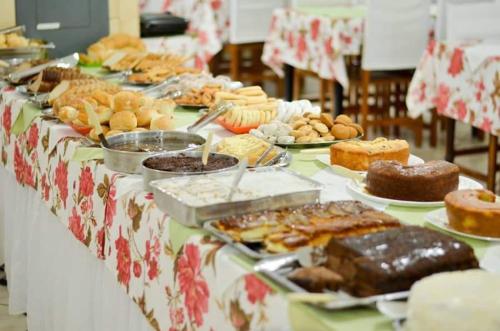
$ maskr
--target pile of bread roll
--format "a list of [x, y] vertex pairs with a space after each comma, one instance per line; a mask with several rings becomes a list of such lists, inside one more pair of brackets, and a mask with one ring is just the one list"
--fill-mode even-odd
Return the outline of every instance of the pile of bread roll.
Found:
[[97, 140], [94, 130], [90, 125], [85, 108], [85, 104], [90, 104], [98, 116], [104, 135], [109, 136], [124, 132], [133, 131], [160, 130], [170, 130], [174, 129], [173, 114], [175, 103], [169, 99], [154, 99], [139, 92], [125, 91], [115, 85], [101, 81], [86, 84], [70, 81], [73, 86], [52, 101], [55, 115], [62, 121], [75, 127], [87, 128], [91, 139]]

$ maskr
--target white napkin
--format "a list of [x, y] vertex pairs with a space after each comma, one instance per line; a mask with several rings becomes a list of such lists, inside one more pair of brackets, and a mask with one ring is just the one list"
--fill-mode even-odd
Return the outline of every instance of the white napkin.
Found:
[[[325, 168], [317, 173], [313, 176], [311, 178], [323, 184], [324, 188], [321, 192], [320, 200], [323, 202], [343, 200], [353, 200], [353, 197], [347, 192], [346, 186], [350, 179], [343, 177], [338, 175], [329, 168]], [[388, 204], [382, 204], [367, 200], [361, 199], [357, 197], [354, 199], [359, 200], [368, 205], [378, 210], [384, 211]]]
[[500, 56], [500, 40], [495, 41], [491, 40], [488, 40], [474, 46], [466, 47], [464, 52], [467, 60], [472, 71], [474, 71], [485, 61], [489, 58], [495, 56]]

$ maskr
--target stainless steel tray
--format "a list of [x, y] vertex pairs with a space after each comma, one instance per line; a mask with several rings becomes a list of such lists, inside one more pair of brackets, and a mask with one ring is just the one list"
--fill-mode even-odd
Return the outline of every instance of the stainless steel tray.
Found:
[[211, 220], [203, 223], [203, 228], [206, 230], [212, 235], [222, 241], [230, 245], [243, 254], [253, 259], [257, 260], [261, 260], [272, 257], [285, 257], [290, 256], [295, 254], [293, 253], [285, 253], [275, 254], [267, 252], [262, 248], [260, 243], [248, 243], [238, 242], [228, 235], [223, 232], [219, 231], [213, 224], [218, 220]]
[[[182, 151], [186, 151], [198, 149], [205, 143], [205, 139], [199, 135], [176, 131], [146, 131], [142, 132], [128, 132], [106, 138], [111, 147], [127, 143], [133, 143], [138, 144], [142, 142], [151, 142], [152, 140], [158, 143], [158, 145], [166, 145], [174, 143], [181, 143], [186, 145], [186, 148], [174, 149], [165, 146], [165, 151], [173, 150]], [[157, 151], [145, 152], [139, 152], [125, 151], [114, 149], [110, 149], [103, 147], [104, 163], [109, 169], [120, 172], [135, 174], [141, 174], [142, 168], [142, 163], [143, 159], [162, 152]]]
[[[153, 181], [149, 184], [153, 188], [155, 200], [159, 208], [170, 215], [179, 222], [188, 226], [198, 226], [206, 221], [242, 214], [271, 209], [276, 209], [291, 206], [295, 206], [312, 203], [319, 201], [321, 186], [322, 185], [308, 178], [284, 168], [265, 167], [246, 170], [254, 172], [283, 172], [310, 183], [312, 188], [304, 191], [284, 194], [280, 194], [242, 201], [234, 201], [218, 203], [204, 206], [192, 206], [179, 199], [165, 190], [161, 186], [162, 180]], [[233, 170], [220, 173], [212, 174], [209, 176], [234, 176]], [[173, 178], [169, 180], [177, 180], [180, 178]]]
[[74, 53], [70, 55], [59, 59], [58, 59], [36, 66], [23, 71], [12, 73], [7, 76], [7, 81], [13, 84], [15, 84], [23, 78], [35, 75], [37, 74], [46, 68], [51, 66], [68, 67], [73, 67], [77, 65], [79, 57], [78, 53]]
[[[300, 266], [296, 256], [290, 254], [290, 256], [271, 258], [260, 261], [254, 266], [254, 270], [263, 274], [282, 286], [294, 293], [310, 293], [287, 278], [288, 274]], [[312, 305], [329, 310], [336, 310], [360, 306], [373, 306], [378, 301], [390, 301], [406, 299], [409, 295], [409, 291], [397, 292], [360, 298], [352, 296], [346, 292], [340, 291], [328, 291], [327, 293], [332, 295], [332, 300], [324, 303], [309, 303]]]
[[[142, 165], [143, 182], [143, 186], [144, 190], [149, 191], [153, 191], [149, 184], [153, 180], [183, 176], [187, 176], [207, 174], [217, 173], [236, 169], [238, 167], [239, 161], [237, 158], [227, 155], [218, 153], [210, 153], [213, 157], [218, 158], [230, 158], [236, 161], [235, 165], [224, 169], [200, 172], [175, 172], [159, 170], [150, 168], [145, 166], [144, 164], [149, 157], [143, 160]], [[151, 157], [170, 157], [175, 156], [182, 154], [185, 156], [194, 157], [202, 157], [203, 152], [199, 150], [195, 151], [182, 151], [164, 152], [157, 154]]]

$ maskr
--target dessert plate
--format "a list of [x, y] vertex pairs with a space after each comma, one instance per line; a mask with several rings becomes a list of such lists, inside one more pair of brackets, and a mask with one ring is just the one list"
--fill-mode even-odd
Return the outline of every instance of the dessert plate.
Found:
[[[408, 165], [415, 165], [424, 163], [424, 160], [417, 156], [412, 154], [410, 154], [410, 156], [408, 160]], [[317, 160], [324, 164], [328, 166], [330, 166], [330, 155], [328, 154], [320, 154], [316, 156], [316, 160]], [[357, 171], [360, 173], [366, 173], [366, 171]]]
[[449, 225], [446, 211], [445, 207], [437, 210], [427, 213], [425, 217], [427, 222], [432, 225], [438, 228], [446, 231], [450, 233], [469, 238], [486, 241], [493, 242], [500, 242], [500, 238], [490, 237], [478, 235], [471, 234], [467, 233], [454, 229]]
[[[373, 195], [366, 191], [364, 187], [358, 184], [353, 181], [349, 181], [347, 185], [347, 189], [349, 193], [356, 197], [370, 201], [385, 204], [407, 207], [418, 207], [422, 208], [443, 207], [444, 205], [444, 201], [421, 202], [422, 201], [408, 201], [392, 199], [380, 197]], [[461, 176], [459, 178], [459, 185], [458, 189], [480, 189], [484, 187], [481, 184], [467, 177]]]

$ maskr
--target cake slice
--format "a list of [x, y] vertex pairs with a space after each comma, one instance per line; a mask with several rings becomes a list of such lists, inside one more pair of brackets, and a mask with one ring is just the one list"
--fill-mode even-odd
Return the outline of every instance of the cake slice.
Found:
[[327, 257], [326, 267], [340, 274], [343, 278], [342, 289], [353, 295], [362, 297], [408, 290], [414, 282], [424, 277], [438, 272], [471, 269], [478, 267], [478, 262], [471, 247], [462, 242], [433, 230], [416, 226], [406, 226], [398, 228], [369, 234], [361, 236], [348, 237], [341, 239], [333, 238], [329, 243], [326, 249]]
[[369, 141], [365, 141], [357, 140], [338, 143], [330, 146], [330, 163], [333, 165], [339, 165], [357, 171], [366, 171], [371, 163], [377, 160], [394, 160], [406, 165], [410, 155], [408, 143], [404, 140], [388, 140], [385, 138], [376, 138], [375, 140]]

